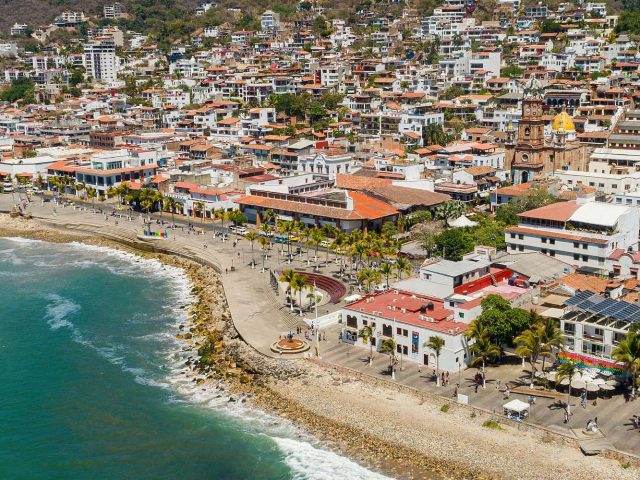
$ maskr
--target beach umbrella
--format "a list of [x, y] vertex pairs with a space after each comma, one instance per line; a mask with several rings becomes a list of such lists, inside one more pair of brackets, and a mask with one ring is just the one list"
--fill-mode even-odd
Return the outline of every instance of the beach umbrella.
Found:
[[555, 371], [551, 371], [546, 373], [546, 379], [550, 381], [555, 382], [556, 378], [556, 373]]
[[586, 387], [586, 383], [585, 382], [581, 380], [576, 379], [571, 381], [571, 387], [575, 389], [583, 389]]
[[597, 392], [599, 389], [598, 385], [597, 385], [593, 383], [588, 383], [587, 382], [586, 387], [587, 392]]
[[615, 388], [620, 386], [622, 384], [617, 380], [613, 379], [605, 381], [605, 384], [611, 386]]
[[545, 378], [546, 376], [545, 372], [541, 371], [536, 371], [534, 375], [534, 377], [539, 378]]
[[589, 383], [591, 383], [598, 386], [604, 384], [605, 382], [605, 380], [601, 378], [596, 378]]
[[599, 386], [600, 389], [604, 391], [611, 391], [615, 390], [615, 387], [612, 385], [605, 383]]

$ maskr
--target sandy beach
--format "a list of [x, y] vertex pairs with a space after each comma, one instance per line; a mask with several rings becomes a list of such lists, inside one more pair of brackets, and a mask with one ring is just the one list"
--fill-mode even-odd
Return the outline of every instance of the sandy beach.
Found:
[[496, 429], [482, 425], [492, 419], [491, 415], [389, 383], [304, 360], [282, 360], [264, 357], [240, 340], [234, 329], [218, 273], [212, 269], [188, 260], [167, 255], [144, 253], [96, 236], [47, 228], [38, 221], [0, 215], [0, 236], [21, 236], [55, 242], [81, 241], [121, 249], [183, 268], [193, 282], [192, 293], [200, 299], [191, 308], [193, 324], [184, 326], [175, 334], [187, 343], [197, 345], [206, 355], [206, 362], [193, 360], [193, 380], [206, 387], [217, 388], [220, 380], [225, 380], [227, 392], [235, 399], [242, 397], [249, 404], [292, 421], [325, 442], [330, 447], [368, 466], [398, 478], [509, 479], [579, 479], [587, 475], [599, 479], [640, 479], [638, 467], [618, 458], [585, 457], [573, 443], [558, 435], [535, 429], [527, 431], [500, 424]]

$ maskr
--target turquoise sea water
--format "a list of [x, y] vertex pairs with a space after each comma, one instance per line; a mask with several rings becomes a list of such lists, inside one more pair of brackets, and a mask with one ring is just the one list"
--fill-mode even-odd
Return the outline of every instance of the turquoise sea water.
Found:
[[281, 421], [253, 411], [197, 387], [181, 374], [187, 352], [179, 352], [183, 346], [175, 339], [176, 325], [183, 322], [189, 296], [186, 280], [178, 270], [109, 249], [75, 244], [53, 244], [20, 239], [0, 239], [0, 456], [0, 479], [377, 479], [382, 477], [323, 449]]

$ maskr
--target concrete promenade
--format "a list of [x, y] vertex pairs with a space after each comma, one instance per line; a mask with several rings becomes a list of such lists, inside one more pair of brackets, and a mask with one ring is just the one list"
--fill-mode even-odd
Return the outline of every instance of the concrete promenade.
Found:
[[[190, 222], [197, 228], [203, 227], [197, 219], [176, 217], [175, 224], [179, 227], [170, 231], [169, 239], [142, 240], [137, 237], [143, 232], [144, 220], [136, 211], [130, 222], [127, 218], [111, 217], [112, 206], [99, 205], [104, 213], [92, 213], [90, 203], [85, 211], [69, 206], [63, 207], [52, 202], [43, 203], [35, 197], [26, 210], [38, 221], [56, 228], [88, 233], [145, 247], [151, 246], [195, 260], [203, 260], [219, 269], [229, 307], [235, 327], [244, 340], [262, 354], [269, 356], [277, 356], [268, 347], [281, 336], [303, 325], [302, 317], [291, 313], [282, 296], [278, 298], [270, 285], [268, 269], [263, 274], [259, 243], [255, 242], [254, 247], [255, 269], [250, 266], [252, 257], [250, 242], [240, 236], [234, 248], [235, 236], [231, 235], [223, 243], [221, 236], [213, 237], [215, 225], [211, 222], [204, 222], [205, 235], [189, 233], [187, 226]], [[275, 246], [265, 262], [265, 268], [277, 269], [288, 268]], [[12, 195], [0, 193], [0, 211], [8, 213], [13, 205]], [[294, 268], [305, 268], [307, 263], [298, 259], [290, 266]], [[154, 223], [159, 214], [153, 215], [152, 230], [157, 231], [162, 228]], [[170, 215], [163, 214], [164, 221], [171, 221]]]
[[[205, 235], [187, 234], [188, 228], [171, 230], [169, 240], [140, 241], [136, 236], [141, 233], [144, 222], [139, 214], [135, 213], [132, 221], [121, 217], [116, 225], [115, 218], [68, 207], [57, 206], [52, 202], [42, 203], [35, 200], [26, 209], [38, 221], [62, 228], [101, 235], [107, 238], [117, 238], [126, 241], [160, 246], [168, 252], [203, 260], [219, 268], [231, 314], [237, 330], [246, 342], [264, 355], [276, 356], [269, 348], [272, 342], [303, 323], [301, 317], [290, 312], [283, 296], [276, 296], [269, 283], [269, 274], [261, 272], [262, 262], [257, 241], [254, 246], [256, 268], [250, 266], [252, 256], [250, 242], [240, 237], [235, 247], [233, 234], [223, 243], [220, 236], [213, 238], [214, 227], [219, 230], [219, 224], [204, 222]], [[607, 439], [617, 450], [640, 455], [640, 431], [633, 428], [631, 419], [634, 414], [640, 414], [640, 403], [626, 402], [622, 395], [618, 394], [609, 399], [598, 399], [595, 406], [592, 399], [584, 409], [576, 396], [572, 397], [572, 415], [569, 424], [563, 424], [563, 409], [558, 400], [537, 398], [527, 422], [573, 438], [571, 429], [583, 429], [588, 419], [598, 417], [598, 423]], [[495, 380], [500, 379], [503, 385], [508, 381], [511, 385], [527, 383], [528, 365], [523, 368], [520, 362], [488, 368], [488, 388], [476, 390], [472, 380], [476, 369], [450, 372], [450, 384], [446, 387], [438, 387], [432, 379], [431, 370], [403, 358], [402, 369], [397, 370], [395, 382], [450, 399], [454, 396], [455, 385], [459, 383], [458, 392], [467, 395], [471, 406], [502, 415], [503, 395], [495, 389]], [[337, 336], [341, 326], [337, 325], [324, 330], [326, 340], [320, 342], [320, 354], [323, 362], [361, 372], [386, 381], [392, 381], [387, 371], [388, 356], [375, 353], [373, 365], [368, 365], [368, 350], [340, 343]], [[308, 269], [306, 254], [299, 257], [290, 265], [277, 249], [283, 246], [274, 246], [264, 264], [267, 269], [281, 270], [285, 268]], [[12, 196], [0, 193], [0, 211], [8, 212], [12, 205]], [[190, 221], [200, 228], [200, 222], [192, 218], [176, 217], [175, 225], [186, 226]], [[340, 309], [340, 305], [322, 305], [319, 314]], [[328, 267], [322, 267], [320, 272], [330, 276], [336, 268], [332, 262]], [[511, 399], [516, 398], [526, 401], [526, 396], [512, 394]], [[100, 205], [106, 214], [110, 213], [112, 208]], [[164, 214], [164, 219], [170, 221], [172, 216]], [[152, 228], [159, 231], [159, 226], [154, 223]]]

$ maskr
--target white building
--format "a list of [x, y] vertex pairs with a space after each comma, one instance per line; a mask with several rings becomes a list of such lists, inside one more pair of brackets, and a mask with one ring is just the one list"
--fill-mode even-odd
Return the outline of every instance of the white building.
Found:
[[268, 10], [262, 14], [261, 19], [261, 30], [266, 31], [276, 30], [280, 23], [280, 16], [278, 13]]
[[560, 319], [560, 328], [566, 338], [566, 348], [570, 352], [587, 358], [578, 358], [579, 361], [596, 366], [603, 360], [610, 361], [611, 365], [604, 365], [614, 367], [613, 350], [627, 335], [630, 327], [640, 316], [640, 305], [610, 298], [605, 298], [595, 293], [587, 291], [577, 291], [574, 296], [565, 302], [566, 307], [563, 315]]
[[104, 5], [103, 10], [103, 15], [105, 19], [119, 19], [122, 15], [122, 8], [120, 3], [117, 2], [111, 5]]
[[[399, 360], [401, 355], [404, 360], [430, 366], [436, 368], [436, 357], [434, 352], [425, 346], [431, 336], [436, 336], [444, 339], [444, 345], [438, 360], [440, 369], [452, 372], [466, 368], [470, 357], [467, 342], [463, 334], [467, 327], [466, 323], [456, 321], [453, 310], [447, 309], [441, 300], [404, 291], [391, 289], [375, 295], [369, 295], [342, 308], [342, 321], [346, 325], [341, 335], [344, 341], [369, 350], [371, 344], [375, 353], [386, 339], [393, 339], [397, 345], [396, 352]], [[358, 332], [367, 325], [374, 329], [374, 336], [368, 340], [358, 336]]]
[[607, 273], [610, 269], [608, 260], [613, 251], [637, 251], [639, 224], [639, 217], [635, 209], [624, 206], [593, 201], [578, 194], [578, 201], [560, 202], [521, 213], [519, 225], [505, 229], [505, 237], [508, 253], [525, 252], [539, 252], [556, 258], [568, 264], [594, 272]]
[[352, 169], [353, 159], [352, 155], [344, 152], [336, 153], [317, 151], [310, 155], [300, 156], [298, 163], [298, 171], [302, 173], [314, 173], [326, 175], [331, 179], [335, 179], [336, 174], [345, 173], [351, 173]]
[[23, 35], [27, 32], [28, 28], [29, 28], [27, 24], [22, 24], [16, 23], [11, 27], [10, 31], [10, 35], [13, 36], [18, 36]]
[[105, 37], [99, 37], [94, 41], [84, 45], [84, 65], [88, 75], [94, 79], [94, 81], [107, 84], [114, 83], [117, 79], [117, 75], [120, 68], [120, 64], [119, 59], [116, 54], [116, 46], [113, 38]]
[[570, 170], [564, 171], [556, 171], [555, 176], [569, 186], [589, 186], [594, 188], [599, 192], [609, 195], [621, 195], [630, 190], [636, 190], [640, 185], [640, 172], [635, 172], [621, 174], [589, 172]]

